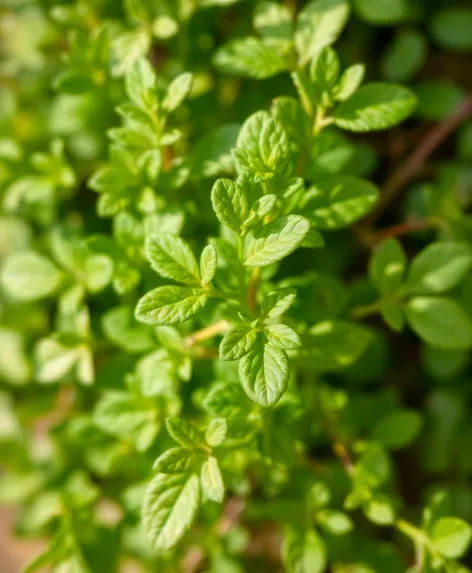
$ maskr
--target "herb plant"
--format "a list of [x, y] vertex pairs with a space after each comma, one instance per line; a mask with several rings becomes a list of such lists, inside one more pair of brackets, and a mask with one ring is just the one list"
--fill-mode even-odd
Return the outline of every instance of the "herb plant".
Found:
[[[135, 571], [232, 573], [274, 571], [293, 573], [466, 573], [472, 526], [470, 376], [469, 353], [472, 346], [472, 244], [471, 221], [472, 98], [464, 95], [468, 84], [423, 70], [441, 54], [470, 64], [472, 11], [466, 2], [386, 0], [239, 1], [235, 0], [9, 1], [0, 14], [3, 30], [0, 171], [1, 216], [0, 441], [3, 472], [0, 478], [0, 500], [18, 505], [17, 534], [44, 539], [43, 549], [24, 566], [22, 572], [101, 573]], [[428, 170], [428, 158], [458, 127], [457, 143]]]

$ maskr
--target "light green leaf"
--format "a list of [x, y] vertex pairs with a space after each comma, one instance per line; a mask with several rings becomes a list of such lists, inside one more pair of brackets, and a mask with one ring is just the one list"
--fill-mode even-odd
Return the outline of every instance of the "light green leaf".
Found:
[[224, 495], [224, 485], [219, 466], [215, 457], [210, 456], [206, 462], [202, 465], [200, 479], [203, 493], [211, 500], [220, 503], [223, 501]]
[[406, 314], [409, 325], [416, 334], [430, 345], [446, 349], [464, 349], [472, 347], [472, 323], [463, 309], [454, 301], [446, 298], [432, 297], [415, 297], [409, 301], [406, 307]]
[[289, 374], [289, 366], [287, 357], [284, 351], [268, 343], [267, 344], [260, 337], [249, 353], [242, 358], [239, 363], [239, 374], [243, 388], [249, 397], [256, 402], [267, 407], [274, 405], [280, 398], [285, 391], [288, 382]]
[[368, 270], [370, 279], [377, 288], [381, 294], [386, 295], [394, 292], [401, 286], [407, 263], [407, 259], [401, 244], [397, 239], [389, 238], [381, 243], [379, 247], [374, 252], [369, 262], [369, 268]]
[[391, 499], [384, 494], [375, 492], [371, 499], [368, 500], [363, 506], [364, 513], [369, 520], [378, 525], [384, 526], [385, 525], [389, 525], [393, 523], [395, 519], [395, 511]]
[[220, 222], [226, 225], [238, 233], [247, 216], [248, 212], [247, 199], [241, 187], [233, 181], [228, 179], [218, 179], [212, 188], [211, 197], [213, 209], [217, 216]]
[[270, 292], [265, 298], [262, 304], [262, 314], [269, 319], [275, 318], [285, 313], [291, 306], [295, 300], [296, 296], [296, 291], [292, 288], [283, 288]]
[[300, 57], [300, 62], [302, 65], [309, 61], [321, 48], [333, 44], [339, 37], [349, 17], [349, 4], [344, 0], [314, 0], [306, 5], [300, 12], [298, 16], [294, 38], [295, 45]]
[[197, 475], [180, 474], [174, 475], [158, 474], [148, 486], [143, 504], [142, 514], [144, 528], [154, 549], [159, 550], [166, 550], [175, 546], [190, 528], [196, 516], [200, 502], [200, 483]]
[[201, 448], [204, 444], [202, 437], [193, 425], [184, 418], [172, 417], [166, 418], [166, 427], [171, 437], [184, 448], [189, 449]]
[[192, 251], [186, 242], [178, 236], [170, 233], [151, 234], [146, 238], [145, 245], [145, 254], [153, 269], [162, 276], [183, 283], [190, 283], [200, 282], [200, 274], [197, 262]]
[[283, 56], [283, 45], [274, 45], [277, 39], [263, 40], [250, 36], [245, 38], [233, 40], [219, 49], [216, 53], [214, 60], [215, 65], [223, 71], [229, 73], [259, 79], [267, 78], [278, 74], [288, 69], [288, 62]]
[[191, 73], [185, 72], [174, 78], [168, 87], [167, 91], [162, 104], [163, 108], [170, 113], [177, 109], [189, 95], [193, 84], [193, 76]]
[[391, 473], [391, 462], [384, 449], [378, 445], [373, 444], [359, 457], [355, 467], [355, 477], [359, 484], [374, 488], [378, 487], [385, 483], [389, 478]]
[[275, 346], [284, 350], [292, 350], [298, 348], [302, 345], [301, 339], [295, 331], [287, 325], [281, 324], [267, 324], [264, 329], [265, 334], [269, 342]]
[[350, 532], [353, 528], [353, 524], [349, 516], [343, 512], [330, 509], [324, 509], [316, 513], [316, 520], [323, 528], [333, 535], [344, 535]]
[[226, 437], [228, 428], [227, 422], [225, 418], [213, 418], [210, 422], [206, 431], [205, 436], [205, 441], [209, 446], [214, 447], [221, 445], [224, 441]]
[[469, 270], [472, 264], [472, 250], [468, 243], [449, 242], [431, 243], [412, 260], [406, 283], [409, 293], [416, 294], [439, 293], [449, 290], [456, 286]]
[[246, 244], [246, 259], [244, 264], [247, 266], [256, 267], [264, 266], [279, 261], [291, 253], [302, 244], [309, 231], [310, 225], [306, 218], [296, 215], [289, 215], [275, 220], [265, 225], [261, 228], [249, 234]]
[[345, 70], [342, 74], [336, 86], [335, 93], [335, 100], [342, 102], [348, 100], [359, 88], [365, 76], [365, 66], [362, 64], [354, 64]]
[[254, 16], [254, 28], [258, 31], [261, 36], [275, 37], [280, 38], [291, 39], [293, 31], [293, 26], [292, 17], [289, 9], [284, 5], [279, 4], [275, 2], [264, 1], [256, 5]]
[[269, 214], [274, 207], [276, 203], [277, 199], [277, 195], [273, 194], [265, 195], [256, 201], [250, 210], [248, 218], [245, 220], [243, 225], [245, 229], [249, 229], [253, 227], [264, 220], [264, 217]]
[[349, 131], [360, 132], [380, 130], [389, 128], [405, 120], [414, 110], [417, 104], [417, 99], [413, 92], [397, 84], [378, 83], [371, 83], [361, 87], [349, 99], [338, 106], [333, 115], [334, 123], [340, 127]]
[[102, 328], [106, 338], [114, 344], [130, 353], [141, 353], [152, 350], [155, 344], [151, 333], [149, 329], [136, 322], [132, 307], [128, 306], [119, 306], [113, 308], [103, 315], [101, 322]]
[[163, 286], [155, 289], [146, 294], [139, 301], [135, 313], [136, 319], [141, 322], [152, 325], [169, 325], [184, 322], [193, 316], [199, 310], [204, 307], [207, 301], [207, 296], [203, 290], [172, 286]]
[[159, 473], [168, 474], [177, 474], [185, 472], [192, 468], [202, 459], [201, 452], [196, 451], [192, 451], [186, 448], [180, 447], [176, 447], [165, 451], [155, 462], [153, 466], [153, 470]]
[[338, 79], [340, 70], [340, 63], [336, 51], [327, 45], [318, 52], [312, 60], [310, 66], [310, 79], [317, 93], [320, 94], [326, 92], [330, 94]]
[[346, 227], [368, 213], [376, 203], [379, 193], [377, 187], [368, 181], [349, 176], [337, 176], [326, 179], [307, 191], [306, 200], [303, 212], [315, 227], [323, 229], [336, 229]]
[[138, 58], [133, 64], [130, 71], [126, 74], [125, 81], [127, 94], [131, 101], [141, 108], [148, 109], [150, 105], [156, 105], [156, 74], [150, 62], [144, 58]]
[[4, 263], [1, 274], [1, 283], [7, 294], [12, 298], [25, 301], [41, 299], [49, 296], [56, 292], [61, 285], [62, 279], [62, 274], [54, 264], [48, 259], [34, 252], [27, 251], [11, 255]]
[[295, 529], [288, 526], [285, 530], [282, 551], [282, 559], [287, 573], [322, 573], [325, 569], [327, 563], [326, 548], [323, 540], [316, 531], [311, 529], [304, 531]]
[[472, 528], [468, 523], [461, 519], [456, 517], [443, 517], [434, 523], [431, 534], [431, 539], [435, 548], [445, 557], [453, 559], [462, 557], [465, 553], [472, 539]]
[[92, 254], [85, 257], [83, 272], [83, 279], [85, 286], [89, 292], [95, 293], [104, 289], [111, 281], [113, 274], [114, 267], [112, 259], [109, 256], [100, 254]]
[[250, 325], [245, 325], [241, 326], [235, 326], [226, 334], [220, 344], [219, 351], [221, 360], [229, 360], [227, 361], [238, 360], [248, 353], [255, 344], [257, 333]]
[[422, 424], [422, 418], [420, 414], [414, 410], [408, 409], [398, 409], [383, 417], [372, 429], [372, 438], [382, 443], [386, 447], [394, 450], [404, 448], [414, 441], [418, 436], [421, 430]]
[[202, 278], [201, 281], [202, 285], [204, 286], [210, 283], [214, 276], [216, 271], [217, 263], [217, 252], [215, 246], [209, 243], [203, 250], [200, 259], [200, 273]]

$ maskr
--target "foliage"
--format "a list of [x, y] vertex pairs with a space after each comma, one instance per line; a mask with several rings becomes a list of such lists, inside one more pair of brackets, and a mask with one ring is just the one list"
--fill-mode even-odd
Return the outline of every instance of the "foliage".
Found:
[[[472, 530], [470, 379], [469, 353], [472, 346], [471, 122], [460, 125], [455, 156], [450, 146], [430, 170], [412, 172], [406, 157], [429, 121], [445, 121], [462, 108], [469, 75], [433, 73], [436, 57], [450, 58], [456, 69], [471, 50], [472, 11], [467, 3], [423, 0], [310, 0], [305, 2], [252, 0], [9, 1], [0, 12], [3, 31], [0, 160], [0, 283], [1, 287], [0, 426], [0, 500], [21, 506], [16, 530], [21, 536], [48, 539], [41, 553], [24, 566], [24, 573], [47, 567], [55, 573], [115, 573], [134, 563], [143, 571], [239, 573], [245, 571], [414, 573], [427, 572], [466, 573]], [[400, 166], [392, 178], [385, 175], [392, 165]]]

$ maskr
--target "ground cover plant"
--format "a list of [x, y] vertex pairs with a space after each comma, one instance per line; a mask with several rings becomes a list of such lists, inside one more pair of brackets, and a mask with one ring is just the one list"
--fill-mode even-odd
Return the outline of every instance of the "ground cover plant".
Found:
[[6, 0], [1, 6], [0, 269], [0, 501], [18, 506], [15, 535], [43, 540], [43, 549], [24, 566], [24, 573], [45, 570], [57, 573], [174, 572], [403, 573], [471, 571], [472, 505], [471, 349], [472, 345], [472, 101], [472, 8], [467, 1], [383, 0], [240, 1], [236, 0]]

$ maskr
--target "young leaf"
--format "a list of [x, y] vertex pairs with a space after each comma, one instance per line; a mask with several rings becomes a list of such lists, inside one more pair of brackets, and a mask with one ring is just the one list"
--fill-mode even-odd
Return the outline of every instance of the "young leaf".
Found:
[[262, 304], [262, 314], [268, 319], [273, 319], [285, 313], [291, 306], [295, 300], [296, 296], [296, 291], [291, 288], [282, 288], [275, 291], [270, 292], [265, 298]]
[[181, 447], [175, 447], [177, 448], [172, 448], [164, 452], [154, 463], [153, 470], [159, 473], [166, 474], [179, 474], [187, 471], [194, 467], [198, 463], [201, 458], [198, 451], [190, 451], [188, 449]]
[[138, 302], [135, 313], [136, 319], [141, 322], [155, 326], [160, 325], [169, 325], [184, 322], [193, 316], [199, 310], [205, 306], [207, 300], [207, 296], [203, 290], [172, 286], [163, 286], [155, 289], [143, 296]]
[[428, 245], [425, 249], [414, 258], [411, 264], [406, 283], [409, 293], [416, 294], [439, 293], [452, 289], [460, 282], [472, 265], [472, 250], [467, 243], [442, 242]]
[[241, 187], [236, 183], [228, 179], [218, 179], [213, 186], [211, 194], [212, 206], [220, 222], [228, 226], [239, 234], [241, 226], [247, 217], [248, 206], [246, 197]]
[[284, 350], [292, 350], [300, 347], [302, 344], [301, 340], [297, 333], [291, 328], [283, 324], [270, 324], [265, 326], [264, 331], [269, 342], [273, 345]]
[[382, 295], [386, 295], [394, 292], [398, 289], [402, 282], [407, 262], [406, 256], [400, 242], [397, 239], [391, 238], [382, 242], [369, 261], [369, 277]]
[[434, 297], [415, 297], [410, 300], [406, 307], [406, 315], [409, 325], [417, 335], [430, 345], [446, 349], [466, 349], [472, 347], [472, 323], [463, 309], [454, 301], [446, 298]]
[[310, 529], [305, 531], [297, 530], [291, 527], [287, 527], [285, 531], [282, 549], [282, 559], [288, 573], [322, 573], [325, 569], [327, 561], [326, 548], [323, 540], [316, 531]]
[[166, 96], [164, 98], [162, 105], [165, 110], [170, 113], [176, 110], [188, 96], [192, 88], [193, 80], [193, 74], [186, 72], [176, 77], [170, 84], [167, 90]]
[[354, 94], [359, 88], [365, 76], [365, 66], [362, 64], [354, 64], [345, 70], [342, 74], [336, 86], [334, 94], [336, 100], [342, 102], [347, 100], [354, 95]]
[[334, 123], [340, 127], [350, 131], [361, 132], [387, 129], [406, 119], [415, 109], [417, 102], [416, 96], [407, 88], [393, 84], [379, 83], [371, 83], [360, 88], [349, 99], [338, 106], [333, 115]]
[[239, 361], [239, 373], [242, 385], [245, 391], [250, 398], [256, 402], [266, 407], [274, 405], [280, 398], [285, 391], [288, 382], [289, 374], [289, 366], [287, 357], [284, 351], [263, 340], [260, 336], [252, 349]]
[[349, 516], [343, 512], [330, 509], [323, 509], [316, 514], [316, 519], [320, 526], [333, 535], [344, 535], [350, 532], [353, 528], [353, 524]]
[[203, 493], [211, 500], [220, 503], [223, 501], [224, 495], [224, 485], [219, 466], [215, 457], [210, 456], [206, 462], [202, 466], [200, 478]]
[[296, 215], [289, 215], [275, 220], [265, 225], [260, 229], [251, 233], [246, 244], [246, 259], [244, 264], [247, 266], [256, 267], [264, 266], [278, 261], [285, 257], [299, 247], [303, 242], [308, 233], [310, 226], [308, 220], [303, 217]]
[[339, 229], [351, 224], [369, 212], [376, 202], [378, 197], [378, 190], [376, 186], [368, 181], [349, 176], [335, 176], [327, 179], [308, 190], [305, 206], [303, 212], [316, 228], [327, 229]]
[[169, 233], [161, 233], [148, 236], [145, 243], [145, 254], [153, 269], [162, 276], [183, 283], [190, 283], [200, 282], [200, 274], [197, 262], [188, 244], [182, 239], [176, 235]]
[[367, 518], [375, 524], [383, 526], [392, 524], [395, 519], [395, 511], [391, 499], [387, 496], [376, 491], [371, 498], [363, 505], [364, 512]]
[[225, 439], [227, 434], [228, 426], [225, 418], [213, 418], [210, 422], [206, 431], [205, 436], [205, 441], [209, 446], [214, 447], [221, 445]]
[[189, 449], [201, 448], [204, 443], [200, 434], [192, 424], [183, 418], [174, 417], [166, 418], [166, 427], [171, 437], [184, 448]]
[[36, 253], [27, 251], [11, 255], [6, 261], [3, 267], [1, 275], [1, 280], [3, 287], [9, 296], [18, 300], [35, 300], [47, 297], [51, 295], [59, 289], [62, 281], [62, 274], [50, 260]]
[[264, 1], [256, 5], [254, 16], [254, 26], [261, 36], [291, 39], [293, 31], [293, 24], [290, 10], [286, 6], [270, 1]]
[[212, 280], [215, 274], [217, 265], [217, 252], [215, 246], [210, 244], [205, 247], [202, 252], [200, 259], [200, 266], [201, 282], [203, 286], [209, 284]]
[[225, 336], [221, 342], [219, 348], [220, 358], [223, 360], [238, 360], [248, 353], [255, 344], [257, 333], [258, 332], [249, 325], [233, 327]]
[[335, 42], [341, 33], [349, 17], [349, 3], [345, 0], [312, 0], [299, 12], [294, 39], [295, 46], [299, 54], [301, 66], [307, 62], [322, 48]]
[[462, 557], [465, 553], [472, 539], [472, 527], [462, 519], [454, 517], [443, 517], [434, 523], [431, 534], [431, 539], [436, 550], [440, 552], [445, 557], [453, 559]]
[[144, 528], [154, 549], [159, 550], [167, 550], [175, 546], [190, 528], [196, 516], [200, 502], [200, 485], [198, 475], [184, 473], [172, 475], [159, 474], [152, 480], [147, 489], [143, 504], [142, 515]]

